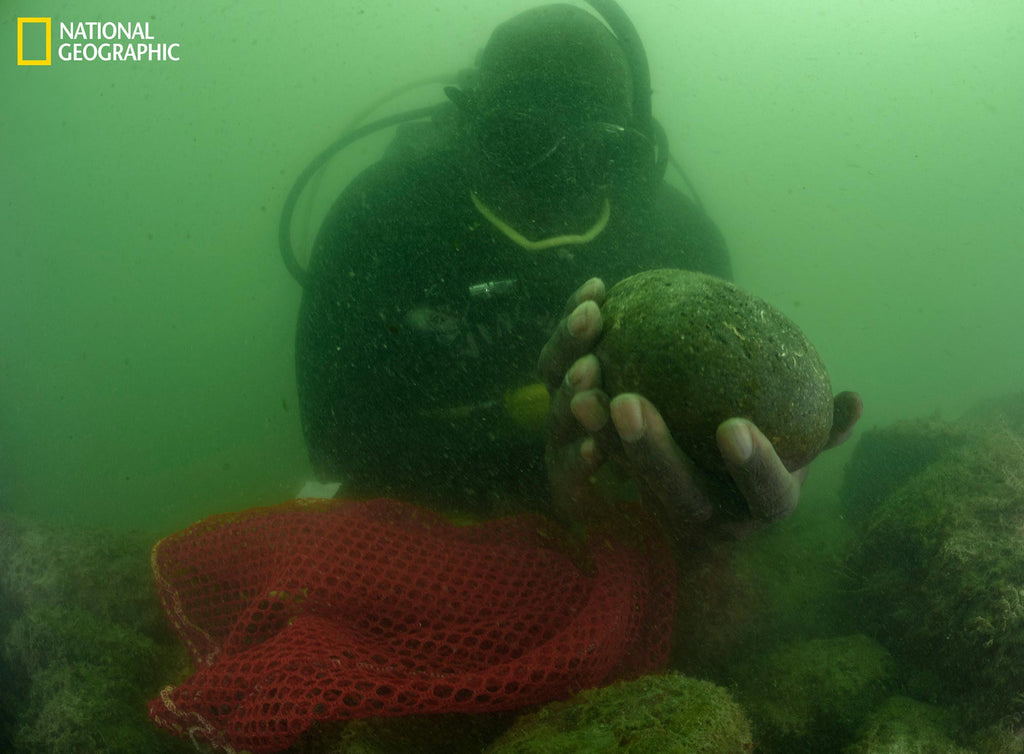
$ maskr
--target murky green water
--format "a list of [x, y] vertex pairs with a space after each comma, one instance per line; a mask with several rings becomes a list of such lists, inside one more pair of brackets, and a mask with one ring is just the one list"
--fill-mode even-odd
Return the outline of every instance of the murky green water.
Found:
[[[299, 292], [277, 259], [275, 227], [283, 197], [300, 168], [366, 105], [395, 86], [470, 65], [493, 25], [530, 3], [452, 4], [357, 3], [259, 4], [156, 2], [24, 3], [5, 6], [0, 116], [4, 220], [0, 227], [0, 427], [1, 495], [5, 508], [87, 522], [172, 529], [212, 511], [274, 501], [295, 492], [308, 472], [298, 427], [292, 359], [292, 336]], [[976, 398], [1019, 387], [1023, 369], [1024, 204], [1024, 106], [1018, 77], [1024, 68], [1023, 11], [1018, 3], [910, 2], [889, 3], [717, 2], [630, 3], [651, 60], [656, 113], [730, 243], [737, 280], [794, 316], [823, 352], [837, 387], [861, 390], [868, 408], [864, 426], [937, 411], [953, 416]], [[64, 63], [39, 68], [15, 66], [15, 18], [46, 13], [57, 20], [146, 20], [157, 39], [181, 43], [179, 63]], [[318, 195], [325, 205], [348, 174], [373, 158], [380, 140], [351, 149]], [[397, 107], [440, 99], [436, 85], [398, 103]]]
[[[310, 475], [296, 401], [293, 342], [300, 291], [278, 258], [277, 222], [285, 196], [302, 167], [379, 96], [407, 83], [469, 67], [494, 25], [534, 2], [384, 2], [232, 3], [105, 0], [11, 0], [0, 16], [0, 513], [167, 534], [211, 513], [282, 501], [294, 495]], [[1024, 88], [1024, 6], [1012, 0], [822, 3], [806, 0], [674, 1], [625, 3], [650, 55], [655, 114], [729, 243], [737, 283], [775, 304], [799, 323], [821, 352], [837, 389], [858, 390], [867, 406], [860, 430], [914, 417], [956, 417], [975, 401], [1024, 388]], [[67, 62], [57, 59], [59, 21], [146, 21], [157, 40], [178, 44], [179, 62]], [[297, 215], [296, 240], [307, 245], [322, 214], [346, 181], [379, 155], [389, 140], [385, 134], [347, 149]], [[54, 58], [51, 66], [16, 66], [17, 17], [52, 17]], [[817, 461], [803, 501], [830, 510], [851, 444]], [[386, 105], [381, 114], [442, 99], [436, 83]], [[793, 532], [810, 527], [809, 541], [831, 528], [796, 516]], [[37, 29], [25, 36], [30, 52], [42, 43]]]

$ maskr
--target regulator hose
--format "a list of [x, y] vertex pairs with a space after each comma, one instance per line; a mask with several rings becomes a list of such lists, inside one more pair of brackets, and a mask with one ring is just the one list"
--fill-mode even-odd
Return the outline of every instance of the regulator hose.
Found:
[[316, 156], [298, 176], [284, 202], [279, 223], [279, 247], [283, 262], [294, 279], [303, 287], [307, 287], [308, 273], [299, 263], [295, 255], [291, 234], [292, 221], [296, 205], [311, 178], [340, 151], [355, 142], [380, 130], [410, 121], [430, 117], [441, 105], [433, 105], [387, 116], [346, 132]]

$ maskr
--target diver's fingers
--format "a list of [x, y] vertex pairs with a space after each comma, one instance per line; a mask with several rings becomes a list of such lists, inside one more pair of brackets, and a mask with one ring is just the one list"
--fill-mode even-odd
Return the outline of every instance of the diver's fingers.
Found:
[[[575, 290], [566, 303], [562, 317], [555, 331], [542, 349], [539, 360], [538, 369], [549, 390], [553, 392], [565, 372], [576, 358], [589, 351], [600, 334], [601, 322], [599, 308], [605, 298], [605, 287], [602, 279], [594, 277], [588, 280]], [[592, 304], [580, 310], [581, 305], [590, 301], [598, 309], [596, 318]]]
[[577, 396], [596, 393], [595, 387], [600, 381], [600, 368], [597, 358], [591, 353], [576, 361], [566, 373], [559, 388], [552, 394], [545, 459], [551, 484], [554, 506], [563, 514], [573, 518], [582, 513], [578, 508], [586, 502], [591, 490], [591, 476], [603, 458], [595, 443], [578, 420], [572, 408]]
[[571, 403], [571, 411], [578, 424], [592, 438], [595, 445], [600, 451], [603, 457], [622, 457], [622, 451], [613, 425], [609, 420], [609, 397], [602, 391], [596, 388], [577, 393]]
[[561, 445], [580, 438], [585, 434], [585, 430], [574, 415], [570, 406], [577, 393], [594, 389], [600, 382], [600, 367], [597, 358], [592, 354], [587, 354], [575, 362], [566, 372], [557, 390], [552, 393], [549, 413], [548, 444]]
[[576, 441], [561, 445], [548, 444], [545, 455], [551, 487], [552, 501], [556, 510], [570, 520], [575, 520], [585, 512], [580, 509], [588, 502], [592, 487], [591, 478], [602, 459], [591, 438], [585, 437]]
[[716, 433], [716, 439], [727, 469], [743, 496], [753, 519], [768, 522], [786, 517], [794, 510], [799, 499], [802, 481], [806, 476], [806, 468], [790, 474], [769, 441], [758, 428], [746, 419], [734, 418], [721, 422]]
[[573, 293], [569, 298], [563, 310], [563, 317], [567, 316], [576, 309], [579, 305], [585, 301], [593, 301], [599, 306], [603, 305], [606, 292], [604, 282], [599, 278], [595, 277], [589, 279], [578, 288]]
[[834, 396], [833, 423], [829, 438], [823, 450], [833, 448], [843, 444], [850, 437], [857, 422], [863, 414], [863, 402], [859, 394], [851, 391], [844, 391]]
[[[787, 517], [797, 506], [802, 486], [808, 472], [807, 466], [789, 473], [768, 439], [750, 422], [744, 419], [736, 418], [725, 421], [718, 427], [716, 438], [727, 468], [742, 494], [754, 519], [768, 522]], [[856, 424], [863, 412], [863, 402], [857, 393], [846, 391], [835, 396], [833, 425], [823, 451], [843, 444], [851, 435]]]
[[570, 366], [583, 355], [591, 351], [601, 333], [602, 325], [602, 317], [598, 304], [592, 300], [586, 300], [581, 303], [566, 317], [561, 320], [556, 329], [542, 349], [538, 364], [538, 371], [551, 393], [557, 390]]
[[650, 401], [637, 394], [624, 393], [615, 397], [609, 404], [609, 413], [632, 476], [639, 486], [646, 503], [659, 506], [669, 521], [680, 524], [695, 523], [710, 519], [716, 508], [697, 485], [697, 468], [675, 443], [661, 415]]

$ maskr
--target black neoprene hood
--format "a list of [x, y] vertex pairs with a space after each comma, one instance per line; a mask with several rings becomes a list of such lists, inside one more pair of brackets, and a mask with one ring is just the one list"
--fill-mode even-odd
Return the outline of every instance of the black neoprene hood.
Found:
[[568, 5], [545, 5], [524, 12], [499, 25], [490, 37], [481, 58], [476, 103], [481, 111], [493, 110], [547, 112], [554, 120], [600, 120], [626, 125], [631, 121], [633, 95], [630, 69], [618, 40], [598, 18], [583, 9]]

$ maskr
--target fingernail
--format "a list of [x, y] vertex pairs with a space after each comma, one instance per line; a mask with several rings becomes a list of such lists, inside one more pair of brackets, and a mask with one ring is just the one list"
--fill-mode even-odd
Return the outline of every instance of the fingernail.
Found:
[[588, 463], [592, 463], [596, 457], [596, 444], [593, 439], [588, 437], [581, 444], [579, 450], [581, 458]]
[[603, 284], [600, 278], [594, 277], [586, 281], [580, 289], [580, 298], [591, 299], [596, 297], [600, 291]]
[[598, 432], [604, 427], [608, 419], [608, 414], [600, 403], [587, 396], [577, 396], [570, 402], [570, 408], [574, 416], [588, 432]]
[[571, 335], [578, 337], [583, 333], [587, 326], [589, 318], [589, 308], [585, 302], [577, 307], [570, 316], [568, 322], [568, 328]]
[[635, 442], [642, 438], [645, 430], [645, 424], [640, 401], [633, 398], [616, 399], [615, 424], [621, 439], [627, 442]]
[[583, 370], [581, 364], [577, 362], [567, 371], [565, 376], [566, 384], [575, 391], [580, 382], [583, 375]]
[[566, 381], [570, 389], [574, 393], [592, 386], [597, 379], [594, 373], [596, 366], [596, 360], [590, 356], [586, 356], [576, 360], [566, 373]]
[[734, 464], [745, 464], [753, 456], [753, 443], [749, 428], [743, 420], [729, 420], [721, 426], [719, 433], [719, 440], [722, 451]]

